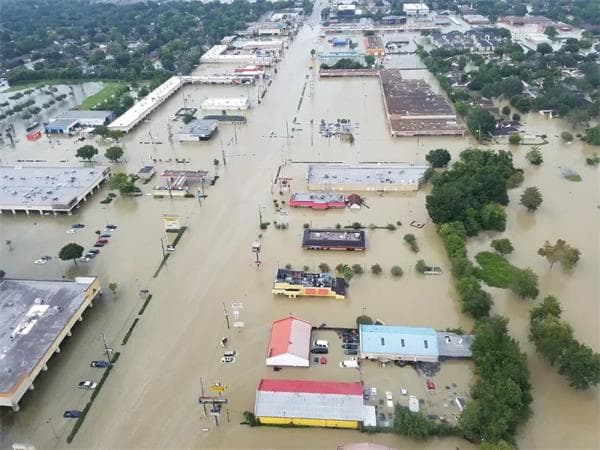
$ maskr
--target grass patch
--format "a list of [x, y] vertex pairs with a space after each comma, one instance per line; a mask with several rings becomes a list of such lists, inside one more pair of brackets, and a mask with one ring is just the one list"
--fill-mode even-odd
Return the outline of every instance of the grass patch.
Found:
[[141, 309], [139, 310], [138, 315], [143, 315], [144, 312], [149, 303], [152, 298], [152, 294], [150, 294], [146, 299]]
[[[111, 371], [113, 367], [112, 365], [105, 369], [101, 379], [92, 393], [90, 400], [86, 405], [82, 412], [81, 416], [77, 418], [77, 420], [74, 425], [73, 428], [67, 437], [67, 443], [71, 443], [82, 424], [86, 416], [89, 411], [94, 400], [97, 396], [101, 388]], [[112, 364], [116, 363], [120, 356], [120, 352], [116, 352], [113, 356], [111, 360]]]
[[123, 338], [121, 345], [126, 345], [134, 328], [140, 319], [139, 318], [135, 318], [131, 326]]
[[[175, 248], [184, 233], [188, 227], [184, 226], [178, 230], [177, 235], [174, 239], [172, 244]], [[170, 253], [166, 253], [161, 261], [161, 262], [159, 266], [155, 272], [153, 276], [153, 279], [157, 277], [160, 271], [166, 263], [166, 262], [170, 255]]]
[[105, 101], [114, 96], [118, 96], [126, 90], [126, 86], [124, 84], [116, 82], [110, 82], [106, 83], [102, 90], [95, 94], [88, 97], [84, 100], [80, 106], [80, 110], [92, 110], [97, 107], [101, 106]]
[[568, 174], [570, 175], [566, 175], [565, 178], [566, 179], [573, 182], [578, 182], [582, 180], [582, 178], [580, 175], [576, 174]]
[[476, 260], [481, 267], [476, 273], [477, 277], [484, 281], [489, 286], [501, 288], [508, 288], [520, 271], [520, 269], [512, 265], [503, 257], [495, 253], [485, 251], [480, 253], [475, 256]]

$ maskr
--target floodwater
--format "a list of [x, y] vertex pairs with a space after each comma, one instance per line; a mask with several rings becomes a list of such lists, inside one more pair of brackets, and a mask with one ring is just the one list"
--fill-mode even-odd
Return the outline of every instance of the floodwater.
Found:
[[[402, 161], [424, 163], [427, 150], [444, 146], [456, 157], [461, 150], [475, 143], [469, 138], [393, 139], [389, 136], [377, 79], [319, 80], [311, 77], [309, 49], [318, 41], [318, 28], [305, 26], [291, 45], [262, 103], [249, 110], [247, 126], [222, 125], [212, 141], [190, 144], [169, 143], [167, 122], [175, 133], [180, 123], [170, 120], [179, 107], [197, 105], [207, 96], [248, 95], [255, 100], [257, 88], [221, 87], [185, 87], [124, 140], [127, 162], [113, 169], [134, 172], [151, 159], [157, 159], [156, 168], [213, 169], [213, 159], [226, 155], [226, 164], [218, 167], [219, 180], [201, 204], [195, 199], [118, 198], [107, 206], [98, 203], [108, 192], [103, 188], [72, 216], [0, 216], [1, 237], [0, 261], [10, 277], [46, 278], [96, 273], [106, 288], [109, 282], [119, 283], [116, 296], [109, 292], [89, 310], [63, 348], [21, 403], [21, 412], [0, 411], [2, 449], [14, 442], [32, 442], [39, 448], [62, 448], [74, 422], [61, 418], [64, 409], [82, 409], [90, 395], [74, 387], [82, 379], [100, 379], [99, 370], [88, 367], [91, 359], [102, 358], [101, 332], [121, 356], [72, 444], [77, 447], [332, 448], [343, 443], [369, 441], [401, 448], [474, 448], [461, 439], [436, 439], [421, 444], [392, 434], [364, 435], [353, 431], [240, 426], [243, 411], [253, 409], [256, 387], [261, 377], [360, 380], [393, 391], [397, 400], [401, 384], [418, 391], [420, 382], [403, 369], [366, 366], [362, 372], [339, 368], [333, 357], [328, 365], [272, 372], [263, 365], [271, 321], [291, 313], [317, 324], [351, 326], [362, 312], [391, 324], [471, 328], [473, 322], [460, 312], [445, 253], [425, 210], [427, 187], [414, 194], [367, 194], [368, 209], [323, 212], [290, 210], [288, 230], [259, 230], [259, 207], [265, 221], [277, 220], [272, 199], [288, 199], [271, 182], [283, 162], [282, 174], [291, 178], [292, 191], [306, 191], [305, 172], [307, 161]], [[593, 150], [580, 143], [564, 146], [558, 137], [564, 125], [530, 113], [525, 119], [528, 130], [549, 135], [550, 144], [543, 146], [544, 165], [532, 168], [524, 161], [525, 147], [512, 148], [516, 165], [526, 169], [525, 186], [538, 185], [544, 196], [544, 205], [533, 215], [518, 205], [519, 188], [511, 191], [506, 235], [517, 248], [509, 260], [521, 267], [531, 267], [539, 274], [541, 295], [553, 294], [561, 298], [565, 319], [571, 323], [577, 337], [598, 351], [598, 258], [598, 170], [586, 167], [584, 160]], [[527, 353], [534, 396], [533, 415], [516, 436], [521, 448], [594, 448], [598, 446], [598, 390], [577, 392], [537, 356], [527, 340], [527, 313], [533, 302], [524, 302], [505, 291], [492, 289], [496, 311], [510, 318], [511, 331]], [[352, 280], [346, 301], [275, 298], [269, 292], [275, 268], [287, 264], [317, 268], [320, 262], [364, 265], [368, 272]], [[397, 231], [367, 230], [368, 250], [362, 254], [305, 252], [299, 247], [304, 222], [320, 227], [356, 222], [379, 225], [402, 222]], [[41, 255], [55, 255], [65, 242], [93, 243], [94, 231], [110, 222], [119, 225], [110, 243], [94, 261], [76, 266], [55, 259], [40, 267], [32, 264]], [[51, 146], [44, 138], [36, 143], [21, 143], [16, 150], [1, 148], [3, 164], [31, 154], [55, 163], [66, 159], [75, 162], [73, 139], [54, 139]], [[544, 241], [562, 237], [582, 251], [582, 259], [571, 275], [550, 267], [535, 252]], [[189, 227], [158, 277], [152, 278], [161, 258], [162, 214], [180, 214], [182, 224]], [[202, 388], [219, 381], [227, 387], [229, 422], [223, 413], [218, 427], [196, 402]], [[359, 124], [354, 145], [318, 136], [318, 122], [347, 118]], [[473, 380], [470, 363], [450, 363], [440, 371], [438, 387], [455, 382], [462, 393]], [[141, 288], [151, 290], [153, 298], [125, 347], [119, 344], [143, 302], [137, 294]], [[223, 311], [233, 300], [244, 303], [239, 319], [246, 325], [242, 330], [228, 330]], [[421, 277], [412, 268], [418, 257], [445, 269], [439, 277]], [[224, 335], [239, 354], [235, 364], [222, 366], [220, 340]], [[256, 269], [250, 243], [262, 233], [262, 268]], [[496, 233], [476, 237], [468, 244], [472, 254], [487, 247]], [[561, 166], [577, 170], [584, 180], [576, 184], [561, 178]], [[404, 244], [401, 236], [410, 232], [416, 235], [421, 252], [414, 254]], [[86, 228], [73, 236], [64, 233], [73, 222], [86, 223]], [[391, 265], [401, 265], [405, 275], [397, 281], [388, 274]], [[372, 276], [367, 269], [377, 262], [385, 269], [381, 276]], [[428, 223], [421, 231], [407, 225], [414, 219]], [[168, 163], [164, 160], [186, 157], [191, 164]], [[198, 70], [213, 73], [225, 70], [204, 66]], [[13, 251], [3, 244], [6, 239], [13, 241]], [[148, 193], [155, 180], [141, 188]]]

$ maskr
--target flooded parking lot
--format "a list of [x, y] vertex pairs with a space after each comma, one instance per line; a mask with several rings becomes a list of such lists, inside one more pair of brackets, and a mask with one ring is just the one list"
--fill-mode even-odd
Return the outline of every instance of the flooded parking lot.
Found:
[[[89, 367], [90, 360], [102, 357], [101, 332], [121, 356], [72, 444], [78, 447], [331, 448], [343, 443], [369, 440], [399, 448], [473, 448], [464, 440], [449, 438], [419, 443], [394, 435], [363, 435], [353, 431], [240, 426], [243, 411], [253, 409], [256, 387], [261, 377], [311, 378], [355, 381], [360, 375], [368, 386], [377, 387], [376, 404], [390, 391], [394, 400], [404, 401], [400, 387], [425, 400], [424, 411], [450, 416], [457, 412], [448, 400], [451, 393], [466, 394], [473, 378], [470, 362], [445, 362], [435, 377], [435, 394], [427, 391], [423, 377], [411, 369], [365, 363], [360, 371], [338, 367], [344, 355], [338, 345], [326, 364], [274, 372], [263, 364], [271, 322], [291, 313], [316, 325], [354, 326], [356, 317], [364, 312], [389, 324], [471, 329], [473, 322], [460, 312], [446, 254], [424, 207], [428, 186], [415, 193], [366, 194], [368, 208], [326, 211], [290, 210], [288, 230], [259, 230], [259, 206], [263, 206], [266, 220], [275, 220], [274, 198], [287, 200], [271, 182], [283, 162], [282, 174], [292, 179], [292, 191], [305, 191], [306, 161], [383, 161], [424, 163], [428, 150], [444, 146], [456, 158], [461, 150], [476, 143], [470, 138], [390, 138], [377, 79], [312, 79], [309, 51], [318, 37], [318, 29], [305, 26], [289, 49], [263, 102], [249, 110], [247, 126], [222, 125], [212, 141], [190, 144], [169, 143], [167, 125], [180, 126], [170, 118], [184, 103], [195, 106], [207, 96], [256, 95], [252, 89], [214, 86], [185, 87], [123, 140], [126, 162], [113, 168], [133, 173], [154, 158], [156, 169], [188, 168], [214, 171], [213, 160], [225, 152], [227, 165], [217, 168], [220, 178], [200, 204], [197, 199], [119, 197], [107, 206], [99, 203], [108, 193], [105, 187], [71, 216], [3, 215], [0, 219], [2, 241], [11, 240], [13, 246], [0, 245], [0, 261], [10, 277], [57, 278], [89, 274], [100, 275], [105, 291], [103, 299], [85, 313], [83, 321], [22, 402], [20, 413], [0, 411], [2, 430], [0, 447], [23, 441], [34, 442], [38, 448], [62, 448], [73, 423], [61, 417], [64, 410], [82, 408], [90, 395], [74, 387], [81, 379], [98, 379], [97, 370]], [[573, 327], [576, 338], [598, 350], [599, 247], [598, 236], [598, 170], [584, 166], [593, 149], [578, 142], [565, 146], [557, 137], [567, 126], [532, 113], [525, 117], [525, 130], [548, 135], [550, 144], [543, 146], [544, 165], [532, 167], [524, 159], [527, 148], [512, 146], [516, 166], [525, 168], [525, 186], [539, 186], [545, 204], [533, 215], [517, 204], [521, 189], [511, 190], [506, 233], [516, 248], [511, 260], [516, 266], [531, 267], [540, 277], [540, 295], [556, 294], [564, 308], [563, 316]], [[520, 448], [594, 448], [598, 441], [598, 391], [576, 392], [537, 355], [527, 340], [529, 304], [502, 290], [491, 289], [497, 312], [510, 318], [510, 330], [528, 356], [534, 400], [533, 415], [517, 434]], [[322, 262], [364, 265], [366, 272], [351, 280], [347, 300], [293, 299], [271, 296], [272, 279], [277, 266], [316, 267]], [[396, 231], [367, 230], [367, 251], [359, 253], [303, 251], [300, 246], [304, 222], [318, 227], [357, 222], [380, 225], [402, 222]], [[26, 155], [57, 164], [65, 159], [74, 164], [77, 143], [68, 138], [42, 139], [36, 143], [20, 142], [15, 148], [1, 147], [2, 164], [12, 164]], [[119, 225], [110, 242], [91, 263], [74, 265], [54, 258], [43, 266], [32, 263], [42, 255], [56, 255], [61, 246], [72, 241], [89, 246], [107, 222]], [[582, 259], [572, 274], [551, 268], [535, 253], [543, 241], [561, 237], [582, 251]], [[227, 387], [229, 422], [223, 414], [218, 428], [197, 403], [202, 378], [204, 386], [219, 381]], [[152, 277], [162, 257], [160, 238], [165, 236], [160, 216], [177, 213], [188, 229], [157, 278]], [[354, 145], [318, 135], [315, 124], [346, 117], [359, 124]], [[222, 309], [233, 301], [242, 302], [243, 330], [228, 330]], [[125, 347], [119, 344], [141, 306], [140, 289], [149, 289], [154, 296]], [[412, 269], [418, 257], [443, 268], [442, 276], [423, 277]], [[484, 233], [468, 242], [471, 255], [487, 247], [495, 234]], [[238, 355], [234, 364], [221, 364], [223, 335]], [[250, 245], [261, 234], [262, 268], [256, 269]], [[579, 171], [583, 179], [577, 184], [560, 177], [563, 166]], [[412, 254], [401, 237], [408, 232], [415, 234], [421, 252]], [[391, 265], [401, 265], [405, 276], [396, 280], [388, 273]], [[74, 235], [64, 233], [76, 221], [87, 226]], [[378, 262], [385, 270], [380, 276], [370, 275], [368, 268]], [[421, 230], [408, 226], [415, 219], [427, 223]], [[109, 281], [118, 283], [116, 296], [107, 289]], [[174, 158], [187, 159], [189, 163], [174, 164]], [[141, 190], [149, 193], [156, 179]], [[198, 70], [214, 72], [214, 68], [203, 66]], [[109, 145], [96, 142], [102, 151]]]

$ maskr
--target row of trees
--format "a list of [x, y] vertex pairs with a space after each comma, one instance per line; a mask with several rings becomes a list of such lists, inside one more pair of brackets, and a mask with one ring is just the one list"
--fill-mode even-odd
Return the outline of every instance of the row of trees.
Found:
[[536, 348], [537, 352], [553, 366], [558, 365], [559, 373], [565, 377], [571, 386], [577, 389], [586, 389], [600, 383], [600, 354], [596, 353], [589, 347], [577, 341], [573, 336], [573, 330], [567, 322], [561, 320], [562, 309], [558, 300], [552, 296], [548, 296], [537, 306], [530, 311], [530, 333], [529, 338]]
[[[92, 158], [99, 153], [98, 149], [92, 145], [85, 145], [78, 148], [76, 152], [77, 157], [91, 162]], [[106, 149], [104, 156], [114, 163], [118, 162], [122, 157], [124, 153], [120, 146], [112, 146]]]

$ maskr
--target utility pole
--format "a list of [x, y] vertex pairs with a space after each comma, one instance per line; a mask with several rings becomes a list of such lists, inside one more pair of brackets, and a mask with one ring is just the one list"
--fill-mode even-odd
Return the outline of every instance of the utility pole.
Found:
[[223, 308], [226, 321], [227, 327], [229, 329], [230, 329], [230, 325], [228, 312], [226, 306], [224, 302], [223, 303]]
[[[204, 393], [203, 381], [201, 377], [200, 379], [201, 389], [202, 396], [203, 398], [205, 394]], [[203, 408], [205, 417], [207, 415], [206, 408], [206, 404], [204, 403], [202, 403]]]
[[108, 346], [107, 345], [104, 333], [102, 332], [101, 331], [101, 336], [103, 343], [105, 352], [109, 363], [109, 368], [112, 364], [110, 353], [110, 350]]
[[[163, 256], [163, 260], [164, 259], [166, 258], [166, 254], [164, 244], [162, 236], [160, 239], [162, 252]], [[165, 259], [165, 263], [166, 265], [166, 261]]]
[[262, 217], [262, 206], [260, 205], [258, 206], [259, 222], [259, 226], [262, 225], [263, 222]]
[[224, 167], [226, 167], [226, 160], [224, 148], [222, 139], [220, 139], [220, 143], [222, 154], [222, 158]]
[[311, 147], [315, 146], [314, 145], [314, 138], [313, 140], [314, 134], [314, 120], [312, 119], [310, 120], [311, 130]]

